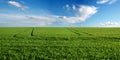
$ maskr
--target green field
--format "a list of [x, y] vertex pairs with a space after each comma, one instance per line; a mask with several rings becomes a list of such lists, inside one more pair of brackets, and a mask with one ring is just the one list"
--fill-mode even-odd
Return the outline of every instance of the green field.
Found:
[[64, 27], [58, 28], [57, 27], [51, 28], [47, 28], [49, 27], [44, 28], [40, 27], [42, 28], [0, 28], [0, 60], [120, 60], [120, 28], [62, 28]]

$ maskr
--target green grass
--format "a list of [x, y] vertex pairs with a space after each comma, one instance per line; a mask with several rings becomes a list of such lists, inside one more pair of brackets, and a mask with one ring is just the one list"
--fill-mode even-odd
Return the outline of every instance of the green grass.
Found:
[[0, 60], [119, 60], [120, 58], [120, 32], [119, 34], [120, 28], [60, 28], [56, 27], [56, 28], [19, 28], [0, 28]]

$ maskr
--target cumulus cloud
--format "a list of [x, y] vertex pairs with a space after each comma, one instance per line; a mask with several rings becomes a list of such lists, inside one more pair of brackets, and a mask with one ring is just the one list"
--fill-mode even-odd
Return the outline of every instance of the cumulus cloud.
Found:
[[119, 23], [115, 22], [107, 21], [109, 22], [101, 23], [101, 26], [114, 26], [119, 25], [117, 24]]
[[93, 6], [90, 6], [82, 5], [78, 8], [76, 8], [77, 10], [75, 14], [78, 16], [67, 17], [65, 16], [60, 17], [62, 16], [59, 17], [59, 18], [64, 20], [65, 21], [69, 23], [76, 23], [81, 22], [86, 20], [97, 12], [97, 7]]
[[118, 1], [116, 0], [99, 0], [95, 3], [100, 4], [106, 4], [107, 3], [108, 4], [112, 4]]
[[18, 8], [22, 10], [24, 10], [28, 8], [27, 6], [24, 6], [19, 3], [15, 1], [8, 1], [8, 4]]
[[94, 6], [88, 6], [82, 5], [81, 7], [80, 5], [79, 12], [81, 15], [81, 19], [84, 20], [85, 20], [96, 13], [97, 12], [97, 8]]

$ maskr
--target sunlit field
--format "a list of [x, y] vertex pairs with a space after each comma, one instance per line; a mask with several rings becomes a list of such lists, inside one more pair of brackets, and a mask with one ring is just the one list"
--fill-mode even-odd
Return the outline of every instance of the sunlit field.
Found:
[[40, 27], [42, 28], [0, 28], [0, 60], [42, 60], [46, 59], [51, 60], [119, 60], [120, 58], [120, 28], [69, 28], [57, 27], [51, 28], [47, 27], [45, 28]]

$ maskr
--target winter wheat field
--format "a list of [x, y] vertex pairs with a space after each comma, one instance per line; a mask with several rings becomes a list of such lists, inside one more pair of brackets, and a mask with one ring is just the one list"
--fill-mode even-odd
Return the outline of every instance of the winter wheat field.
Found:
[[79, 28], [55, 27], [51, 28], [47, 27], [43, 27], [39, 28], [35, 27], [37, 28], [0, 28], [0, 60], [47, 60], [45, 59], [50, 60], [119, 60], [120, 58], [120, 28]]

